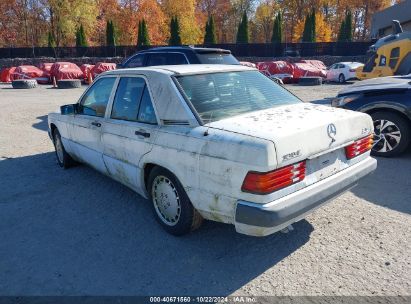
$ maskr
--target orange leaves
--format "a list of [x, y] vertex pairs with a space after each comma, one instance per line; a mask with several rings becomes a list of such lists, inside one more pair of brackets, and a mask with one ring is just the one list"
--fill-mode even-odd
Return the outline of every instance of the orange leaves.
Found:
[[[317, 14], [316, 12], [316, 42], [328, 42], [332, 41], [331, 39], [332, 35], [332, 31], [330, 23], [327, 22], [323, 14], [318, 12]], [[300, 42], [303, 35], [305, 19], [299, 21], [296, 25], [294, 29], [293, 42]]]

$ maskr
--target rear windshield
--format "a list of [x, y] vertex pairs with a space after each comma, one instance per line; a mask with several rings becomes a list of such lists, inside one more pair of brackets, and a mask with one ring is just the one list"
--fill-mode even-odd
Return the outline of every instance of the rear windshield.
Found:
[[239, 64], [238, 60], [232, 55], [228, 53], [219, 53], [211, 52], [209, 53], [197, 53], [197, 56], [201, 64]]
[[180, 76], [176, 77], [187, 97], [201, 118], [205, 123], [218, 120], [246, 113], [262, 110], [287, 104], [300, 103], [299, 99], [264, 75], [257, 71], [242, 71], [240, 72], [228, 72]]

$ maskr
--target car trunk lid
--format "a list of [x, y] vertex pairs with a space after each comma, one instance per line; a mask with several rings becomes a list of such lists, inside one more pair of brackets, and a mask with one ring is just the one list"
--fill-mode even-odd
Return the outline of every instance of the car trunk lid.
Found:
[[298, 103], [245, 114], [214, 122], [207, 124], [210, 128], [214, 128], [247, 135], [272, 141], [275, 145], [278, 168], [298, 161], [315, 157], [346, 145], [355, 140], [366, 136], [372, 132], [372, 121], [366, 114], [340, 109], [306, 103]]

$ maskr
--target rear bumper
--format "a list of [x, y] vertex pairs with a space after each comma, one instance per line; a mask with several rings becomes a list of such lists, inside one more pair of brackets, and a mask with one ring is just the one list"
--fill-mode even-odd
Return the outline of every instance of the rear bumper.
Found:
[[302, 219], [317, 208], [356, 185], [359, 180], [374, 171], [377, 166], [377, 161], [370, 157], [367, 158], [356, 164], [344, 170], [325, 179], [277, 200], [264, 204], [260, 204], [239, 200], [237, 204], [235, 218], [235, 225], [237, 232], [249, 235], [258, 236], [263, 236], [271, 234], [285, 228], [289, 225]]

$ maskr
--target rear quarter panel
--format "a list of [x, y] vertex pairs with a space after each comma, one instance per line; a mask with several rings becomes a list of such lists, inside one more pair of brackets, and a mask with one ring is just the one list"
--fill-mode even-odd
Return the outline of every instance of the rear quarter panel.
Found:
[[217, 130], [210, 130], [209, 135], [205, 136], [206, 127], [199, 127], [193, 128], [177, 127], [163, 127], [159, 132], [152, 150], [143, 157], [141, 167], [148, 163], [153, 163], [161, 166], [172, 172], [180, 181], [194, 206], [205, 218], [222, 222], [232, 223], [234, 217], [237, 200], [242, 198], [244, 194], [241, 190], [242, 183], [247, 172], [251, 170], [265, 171], [268, 166], [275, 166], [276, 162], [274, 146], [271, 142], [225, 131]]

